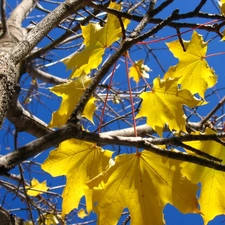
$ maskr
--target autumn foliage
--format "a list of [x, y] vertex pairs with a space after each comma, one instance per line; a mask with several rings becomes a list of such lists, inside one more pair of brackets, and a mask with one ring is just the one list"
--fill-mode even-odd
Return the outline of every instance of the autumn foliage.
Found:
[[[67, 223], [70, 213], [76, 210], [78, 218], [87, 218], [93, 211], [97, 216], [97, 224], [113, 225], [118, 223], [125, 208], [129, 211], [130, 224], [139, 225], [158, 225], [165, 224], [163, 212], [165, 205], [170, 204], [177, 208], [181, 213], [195, 213], [202, 217], [205, 225], [217, 216], [225, 214], [224, 170], [225, 161], [224, 126], [220, 130], [215, 128], [212, 117], [217, 110], [225, 103], [223, 98], [207, 117], [200, 117], [197, 111], [209, 104], [207, 100], [207, 91], [214, 87], [218, 81], [218, 77], [208, 61], [207, 51], [211, 44], [197, 30], [202, 24], [183, 32], [191, 34], [189, 40], [183, 39], [179, 29], [175, 35], [164, 38], [156, 38], [152, 36], [162, 27], [166, 26], [178, 14], [176, 10], [167, 18], [153, 27], [156, 31], [142, 34], [138, 29], [150, 20], [150, 10], [136, 28], [132, 23], [132, 16], [125, 16], [122, 4], [111, 0], [103, 17], [100, 21], [94, 21], [80, 24], [82, 40], [82, 46], [75, 52], [61, 60], [71, 73], [65, 81], [48, 88], [52, 96], [60, 98], [59, 108], [53, 112], [47, 128], [50, 134], [46, 134], [46, 139], [54, 140], [53, 132], [59, 135], [67, 133], [63, 138], [46, 147], [54, 147], [41, 165], [42, 172], [46, 172], [53, 177], [66, 176], [66, 183], [61, 196], [62, 200], [60, 212], [49, 212], [37, 217], [38, 224], [50, 224]], [[130, 49], [135, 45], [149, 45], [155, 42], [162, 42], [177, 63], [169, 67], [165, 73], [152, 75], [151, 66], [147, 64], [144, 56], [134, 60]], [[124, 115], [120, 117], [116, 114], [118, 109], [117, 105], [126, 112], [128, 106], [130, 108], [128, 125], [133, 128], [131, 137], [102, 133], [104, 116], [111, 116], [107, 112], [108, 107], [119, 117], [115, 120], [124, 125]], [[48, 181], [40, 182], [33, 177], [29, 185], [24, 185], [25, 194], [33, 198], [38, 198], [49, 191]], [[120, 72], [126, 81], [127, 92], [113, 88], [113, 78]], [[151, 127], [151, 133], [138, 136], [138, 127], [141, 123]], [[128, 151], [117, 152], [110, 146], [114, 145], [135, 147]], [[225, 14], [225, 1], [221, 0], [219, 4], [221, 17]], [[127, 94], [129, 101], [125, 105], [121, 96]], [[118, 72], [117, 67], [120, 59], [124, 67]], [[99, 82], [110, 73], [108, 82]], [[42, 143], [35, 142], [33, 149], [40, 147]], [[89, 6], [95, 8], [97, 3], [90, 1]], [[81, 202], [85, 202], [85, 207], [80, 209]], [[219, 42], [225, 40], [222, 33]], [[110, 100], [110, 90], [113, 94]]]
[[[81, 197], [85, 196], [87, 213], [96, 212], [98, 216], [98, 224], [116, 224], [125, 207], [129, 209], [132, 224], [163, 224], [162, 213], [164, 206], [169, 203], [173, 205], [183, 213], [198, 213], [202, 215], [206, 224], [217, 215], [223, 213], [223, 206], [219, 205], [217, 197], [221, 194], [221, 185], [216, 180], [223, 180], [223, 172], [209, 172], [213, 170], [201, 166], [165, 158], [145, 150], [137, 149], [136, 153], [130, 154], [123, 154], [112, 158], [113, 151], [103, 149], [92, 143], [71, 139], [60, 144], [59, 148], [53, 150], [42, 165], [42, 169], [54, 176], [66, 175], [67, 183], [62, 195], [63, 199], [62, 210], [63, 215], [68, 214], [72, 209], [78, 208]], [[139, 97], [143, 100], [139, 111], [135, 118], [147, 117], [147, 122], [161, 137], [166, 124], [171, 131], [186, 133], [186, 117], [182, 106], [192, 108], [205, 104], [204, 99], [206, 90], [214, 86], [217, 81], [217, 77], [206, 61], [207, 44], [198, 32], [194, 31], [190, 41], [183, 40], [183, 47], [179, 40], [167, 43], [168, 48], [179, 61], [177, 65], [171, 67], [162, 78], [158, 77], [154, 78], [152, 86], [148, 85], [148, 90], [141, 93]], [[121, 24], [116, 16], [109, 14], [106, 23], [103, 27], [96, 23], [91, 23], [82, 27], [82, 32], [85, 48], [80, 52], [74, 54], [63, 60], [68, 69], [74, 69], [70, 77], [75, 79], [65, 84], [55, 86], [50, 90], [62, 98], [62, 102], [60, 107], [53, 115], [50, 125], [52, 127], [64, 125], [70, 116], [74, 107], [90, 81], [88, 75], [92, 69], [97, 68], [101, 63], [104, 50], [109, 47], [116, 41], [122, 38]], [[193, 141], [186, 143], [192, 147], [221, 159], [223, 145], [212, 142]], [[143, 59], [141, 59], [130, 67], [129, 75], [138, 83], [140, 79], [148, 78]], [[82, 115], [93, 123], [94, 108], [94, 97], [89, 100]], [[199, 181], [202, 185], [199, 202], [196, 197]], [[120, 4], [111, 3], [110, 8], [120, 10]], [[127, 27], [129, 20], [123, 20], [123, 29]], [[212, 146], [213, 152], [208, 151], [204, 146]], [[194, 97], [198, 94], [199, 98]]]

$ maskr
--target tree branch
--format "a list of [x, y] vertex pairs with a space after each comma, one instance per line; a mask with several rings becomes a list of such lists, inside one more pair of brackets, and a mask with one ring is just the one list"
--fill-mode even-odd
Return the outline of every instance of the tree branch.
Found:
[[219, 102], [208, 114], [209, 115], [207, 115], [199, 122], [199, 126], [203, 127], [206, 122], [207, 124], [207, 122], [217, 111], [220, 107], [224, 105], [225, 101], [225, 95]]
[[[98, 71], [95, 75], [91, 82], [89, 86], [81, 97], [79, 101], [71, 115], [71, 116], [68, 121], [68, 123], [73, 124], [77, 124], [77, 123], [80, 119], [85, 106], [87, 103], [92, 94], [100, 82], [110, 69], [117, 60], [130, 48], [135, 44], [140, 41], [156, 33], [173, 20], [173, 18], [177, 15], [178, 11], [176, 9], [172, 14], [171, 16], [170, 16], [154, 27], [148, 32], [143, 35], [138, 36], [134, 38], [127, 38], [125, 39], [119, 47], [117, 51], [112, 55]], [[135, 33], [131, 34], [131, 37], [133, 36], [132, 35], [135, 36], [136, 30]], [[140, 28], [140, 29], [144, 29], [144, 25]], [[146, 21], [146, 18], [142, 19]]]
[[18, 101], [19, 87], [18, 87], [11, 101], [7, 114], [7, 118], [8, 118], [10, 122], [12, 122], [19, 132], [25, 131], [37, 137], [41, 137], [44, 135], [51, 133], [53, 130], [49, 128], [48, 129], [48, 125], [38, 118], [33, 115], [29, 112], [24, 109]]
[[4, 35], [8, 33], [7, 19], [6, 14], [6, 8], [5, 10], [6, 4], [6, 0], [2, 0], [1, 3], [1, 20], [3, 31], [2, 35], [4, 36]]
[[225, 165], [206, 159], [196, 156], [190, 155], [180, 152], [170, 151], [162, 149], [156, 146], [156, 144], [171, 144], [176, 143], [176, 145], [179, 141], [208, 140], [212, 140], [216, 141], [223, 137], [225, 137], [225, 133], [220, 134], [202, 135], [190, 135], [165, 139], [165, 138], [154, 139], [150, 138], [133, 137], [131, 138], [115, 136], [108, 136], [100, 134], [95, 134], [80, 130], [74, 126], [66, 125], [61, 128], [34, 141], [4, 156], [0, 156], [0, 175], [4, 175], [11, 169], [23, 161], [41, 152], [50, 147], [57, 145], [63, 141], [71, 138], [75, 138], [81, 140], [96, 143], [100, 145], [118, 145], [129, 146], [144, 149], [165, 157], [174, 159], [193, 163], [220, 171], [225, 171]]
[[[57, 39], [52, 42], [46, 46], [42, 48], [41, 48], [33, 53], [29, 56], [27, 57], [27, 61], [31, 61], [33, 59], [40, 57], [42, 55], [47, 53], [47, 52], [61, 44], [64, 44], [66, 39], [71, 36], [72, 32], [78, 32], [76, 31], [80, 30], [80, 25], [81, 23], [83, 25], [89, 22], [92, 18], [92, 17], [93, 16], [89, 15], [80, 22], [80, 24], [78, 24], [74, 25], [76, 26], [72, 28], [70, 32], [70, 30], [68, 30], [62, 35]], [[96, 11], [92, 13], [95, 15], [100, 12], [98, 11], [100, 10], [94, 10]]]
[[27, 67], [27, 71], [31, 76], [41, 80], [42, 81], [47, 83], [51, 83], [56, 85], [60, 84], [65, 83], [69, 80], [65, 79], [63, 79], [52, 75], [46, 72], [40, 70], [36, 68], [31, 65], [28, 65]]
[[10, 23], [15, 25], [21, 27], [22, 23], [22, 21], [26, 18], [27, 14], [31, 12], [37, 3], [37, 0], [23, 0], [12, 12], [8, 20]]
[[38, 42], [40, 42], [43, 37], [48, 34], [49, 31], [53, 28], [65, 18], [75, 12], [82, 6], [84, 6], [88, 2], [91, 0], [66, 0], [66, 1], [62, 3], [54, 10], [50, 13], [40, 22], [35, 26], [13, 50], [11, 54], [12, 59], [15, 64], [19, 63], [22, 59], [24, 59], [27, 54], [35, 47]]

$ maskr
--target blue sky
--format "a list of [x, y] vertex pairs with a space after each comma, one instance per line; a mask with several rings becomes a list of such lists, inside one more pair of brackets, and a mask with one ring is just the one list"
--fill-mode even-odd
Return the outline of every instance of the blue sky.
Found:
[[[31, 103], [23, 106], [49, 124], [51, 117], [51, 113], [59, 108], [60, 100], [55, 95], [45, 96], [49, 94], [47, 87], [44, 83], [39, 82], [37, 91], [31, 97]], [[167, 205], [164, 210], [166, 225], [200, 225], [204, 222], [199, 215], [184, 215], [172, 206]], [[133, 61], [141, 59], [144, 59], [146, 64], [151, 68], [149, 83], [158, 75], [162, 77], [164, 73], [162, 69], [151, 54], [146, 59], [146, 51], [140, 49], [141, 45], [130, 50], [130, 55]], [[152, 43], [149, 45], [160, 62], [165, 71], [169, 68], [168, 67], [177, 63], [177, 59], [168, 51], [164, 41]], [[208, 90], [208, 94], [224, 87], [225, 76], [224, 55], [220, 55], [207, 58], [208, 63], [215, 71], [218, 76], [218, 84], [212, 89]], [[0, 154], [5, 154], [14, 149], [13, 142], [13, 136], [14, 128], [6, 120], [0, 134]], [[37, 165], [33, 170], [26, 173], [25, 177], [30, 180], [33, 176], [41, 181], [46, 179], [48, 186], [53, 187], [65, 184], [65, 177], [52, 178], [50, 175], [43, 173]], [[189, 12], [196, 5], [196, 1], [186, 0], [176, 0], [168, 8], [158, 15], [166, 18], [175, 8], [179, 8], [181, 13]], [[225, 44], [221, 42], [219, 37], [214, 39], [214, 34], [207, 33], [203, 31], [196, 30], [206, 38], [206, 41], [210, 40], [208, 47], [208, 54], [223, 52], [225, 48]], [[210, 103], [198, 111], [203, 116], [207, 114], [218, 102], [224, 95], [224, 90], [222, 89], [206, 99]], [[126, 76], [120, 76], [125, 73], [125, 68], [123, 59], [120, 60], [118, 69], [113, 82], [117, 88], [126, 89]], [[48, 66], [44, 68], [48, 72], [60, 77], [64, 78], [68, 77], [70, 73], [62, 63], [50, 66], [51, 62], [49, 61]], [[13, 195], [7, 193], [5, 207], [14, 208], [24, 207], [23, 203]], [[163, 37], [168, 37], [167, 43], [177, 38], [169, 38], [169, 36], [175, 34], [175, 30], [171, 28], [165, 28], [156, 35], [152, 40]], [[71, 51], [68, 50], [64, 51], [54, 51], [47, 58], [54, 61], [71, 54]], [[24, 24], [26, 27], [31, 21], [38, 22], [45, 14], [35, 11], [29, 15]], [[31, 80], [26, 74], [23, 78], [24, 84], [22, 91], [21, 102], [25, 101]], [[30, 135], [20, 132], [18, 139], [18, 146], [22, 146], [35, 138]], [[203, 7], [202, 11], [213, 13], [217, 13], [217, 9], [213, 3], [217, 4], [217, 2], [208, 0], [207, 4]], [[209, 225], [217, 225], [225, 223], [225, 216], [218, 216], [215, 220], [209, 223]], [[34, 162], [43, 162], [48, 154], [48, 150], [35, 158]], [[22, 210], [12, 211], [25, 219], [28, 218], [28, 214]], [[54, 38], [59, 37], [61, 30], [57, 29], [50, 33], [50, 36]], [[44, 46], [51, 41], [47, 37], [39, 43], [38, 47]], [[7, 10], [10, 14], [10, 10], [9, 4], [12, 8], [18, 1], [9, 0]], [[193, 31], [191, 31], [181, 36], [184, 39], [189, 40]], [[53, 4], [46, 4], [39, 2], [45, 7], [49, 9], [55, 8]], [[121, 126], [115, 123], [110, 126], [110, 129], [117, 129]], [[74, 213], [75, 222], [81, 222]], [[18, 169], [13, 169], [12, 173], [18, 174]], [[3, 198], [4, 191], [1, 191], [0, 202]], [[132, 149], [122, 148], [123, 151], [132, 151]], [[58, 188], [56, 192], [61, 193], [63, 188]], [[218, 116], [223, 114], [223, 110], [219, 110]], [[198, 20], [199, 24], [207, 21], [205, 20]], [[86, 221], [96, 217], [92, 215]], [[196, 19], [191, 19], [190, 22], [196, 22]], [[118, 111], [121, 110], [120, 106], [116, 106]], [[89, 123], [88, 128], [94, 129]], [[132, 24], [127, 28], [132, 30]], [[35, 17], [39, 13], [42, 17]], [[123, 122], [121, 127], [127, 126]], [[58, 200], [58, 207], [60, 207], [60, 200]], [[131, 82], [134, 87], [137, 85], [133, 82]], [[149, 25], [146, 29], [151, 29]], [[159, 4], [163, 1], [158, 0]], [[37, 63], [41, 63], [41, 59]], [[110, 118], [106, 116], [106, 120]], [[143, 82], [138, 85], [143, 85]], [[181, 32], [186, 30], [184, 28]]]

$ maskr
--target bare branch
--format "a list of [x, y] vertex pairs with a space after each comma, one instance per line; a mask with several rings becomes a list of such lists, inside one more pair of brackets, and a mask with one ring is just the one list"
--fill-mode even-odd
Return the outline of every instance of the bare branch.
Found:
[[7, 118], [8, 118], [10, 122], [12, 122], [19, 132], [24, 131], [25, 131], [37, 137], [41, 137], [52, 132], [52, 129], [48, 128], [47, 124], [24, 109], [21, 105], [17, 99], [18, 98], [19, 90], [17, 90], [17, 91], [14, 95], [10, 105], [9, 109], [7, 113]]
[[31, 12], [35, 6], [37, 2], [37, 0], [23, 0], [13, 11], [8, 19], [10, 23], [17, 26], [21, 26], [22, 22], [27, 15], [27, 14]]
[[46, 72], [40, 70], [36, 68], [31, 65], [28, 65], [27, 67], [27, 71], [31, 76], [41, 80], [44, 82], [49, 83], [56, 84], [54, 85], [65, 83], [67, 82], [67, 79], [63, 79], [52, 75]]
[[78, 10], [80, 7], [85, 5], [85, 3], [91, 0], [82, 1], [84, 0], [67, 0], [61, 4], [54, 10], [50, 13], [39, 23], [29, 32], [26, 36], [15, 48], [12, 52], [11, 56], [15, 64], [19, 63], [36, 45], [44, 36], [48, 34], [48, 32], [65, 18]]
[[[44, 136], [4, 156], [0, 157], [0, 174], [5, 175], [9, 170], [23, 161], [43, 151], [48, 148], [58, 144], [65, 140], [72, 138], [76, 138], [82, 140], [97, 143], [101, 145], [114, 144], [119, 145], [130, 146], [145, 149], [154, 153], [165, 157], [174, 159], [193, 163], [220, 171], [225, 171], [225, 165], [210, 160], [195, 156], [186, 154], [181, 152], [171, 151], [165, 150], [158, 147], [155, 144], [176, 143], [178, 142], [172, 142], [176, 137], [168, 139], [162, 139], [142, 138], [138, 137], [128, 138], [124, 137], [100, 135], [91, 133], [85, 131], [79, 130], [74, 126], [66, 125], [58, 130]], [[185, 136], [177, 137], [177, 139], [182, 141], [199, 140], [217, 140], [225, 136], [225, 132], [221, 134], [211, 135], [189, 135]]]
[[204, 6], [207, 1], [208, 0], [201, 0], [199, 4], [194, 10], [194, 12], [193, 10], [194, 14], [199, 13], [199, 12], [203, 6]]
[[215, 107], [216, 108], [214, 108], [208, 113], [209, 114], [205, 116], [199, 123], [199, 124], [202, 128], [206, 122], [207, 123], [208, 120], [215, 114], [217, 110], [223, 106], [225, 102], [225, 97], [223, 97]]
[[[71, 29], [71, 31], [69, 30], [62, 35], [57, 39], [46, 46], [42, 48], [37, 51], [36, 51], [27, 57], [27, 61], [30, 61], [35, 58], [39, 57], [44, 54], [61, 44], [64, 44], [67, 38], [69, 38], [73, 33], [71, 32], [78, 32], [76, 31], [80, 30], [80, 24], [76, 24], [74, 28]], [[90, 15], [89, 15], [81, 21], [81, 24], [85, 24], [91, 20], [92, 16]], [[93, 13], [94, 15], [98, 13], [100, 11], [96, 10]]]
[[36, 155], [40, 153], [46, 149], [57, 145], [63, 141], [72, 138], [71, 134], [72, 135], [75, 131], [76, 134], [80, 134], [78, 130], [73, 127], [65, 126], [55, 131], [50, 133], [24, 146], [13, 152], [15, 154], [10, 153], [4, 156], [0, 157], [0, 174], [3, 175], [7, 173], [10, 169], [19, 164], [25, 160]]

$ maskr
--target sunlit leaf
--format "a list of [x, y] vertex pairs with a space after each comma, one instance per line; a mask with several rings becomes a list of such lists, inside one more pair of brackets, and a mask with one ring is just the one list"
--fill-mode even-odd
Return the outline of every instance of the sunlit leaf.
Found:
[[180, 174], [180, 162], [162, 157], [154, 154], [144, 150], [141, 154], [120, 155], [115, 158], [115, 164], [106, 171], [101, 175], [87, 183], [90, 188], [98, 187], [102, 183], [104, 190], [98, 194], [100, 194], [98, 201], [95, 203], [94, 210], [98, 216], [98, 224], [105, 224], [109, 225], [117, 223], [125, 207], [128, 208], [131, 218], [131, 224], [146, 225], [164, 224], [163, 215], [163, 209], [165, 205], [169, 203], [178, 208], [181, 212], [185, 213], [192, 212], [199, 213], [197, 206], [196, 191], [198, 190], [198, 186], [192, 183]]
[[84, 112], [83, 110], [83, 114], [82, 116], [84, 117], [94, 124], [93, 117], [95, 110], [96, 110], [95, 103], [94, 103], [96, 99], [94, 98], [96, 97], [91, 97], [93, 98], [90, 98], [85, 107]]
[[143, 92], [140, 96], [143, 100], [140, 110], [136, 117], [137, 118], [143, 117], [147, 117], [147, 124], [153, 128], [161, 137], [163, 129], [166, 124], [168, 125], [170, 130], [186, 131], [186, 118], [182, 108], [183, 105], [186, 105], [192, 108], [196, 106], [202, 102], [198, 100], [187, 90], [182, 90], [178, 89], [177, 80], [179, 79], [170, 79], [162, 80], [158, 77], [153, 80], [153, 89], [149, 92]]
[[[59, 222], [55, 214], [49, 213], [46, 213], [42, 214], [42, 216], [38, 218], [38, 225], [55, 225], [59, 224]], [[60, 218], [62, 217], [60, 215], [56, 215]]]
[[221, 14], [225, 15], [225, 0], [219, 0], [218, 2], [221, 12]]
[[51, 93], [52, 92], [58, 96], [62, 97], [62, 101], [60, 106], [59, 109], [52, 114], [52, 118], [49, 127], [59, 127], [65, 124], [70, 116], [81, 96], [84, 92], [86, 88], [89, 84], [91, 80], [88, 76], [85, 75], [80, 77], [75, 80], [63, 84], [57, 85], [50, 89]]
[[[201, 190], [199, 199], [200, 211], [201, 209], [203, 219], [206, 225], [210, 221], [216, 216], [221, 214], [225, 215], [225, 194], [224, 190], [225, 182], [225, 172], [217, 171], [213, 169], [198, 165], [189, 163], [190, 162], [185, 162], [181, 164], [182, 170], [182, 174], [188, 178], [188, 179], [197, 184], [200, 182], [201, 184]], [[188, 145], [194, 148], [202, 151], [217, 158], [221, 159], [223, 164], [225, 163], [225, 147], [218, 143], [213, 141], [194, 141], [190, 142], [187, 142]], [[215, 133], [207, 128], [206, 134], [210, 134]], [[198, 134], [200, 133], [195, 133]]]
[[[207, 43], [203, 41], [203, 37], [194, 31], [190, 42], [185, 42], [182, 46], [178, 40], [167, 44], [169, 50], [173, 53], [175, 57], [179, 59], [179, 62], [174, 70], [169, 72], [165, 74], [164, 79], [169, 77], [174, 78], [179, 78], [178, 84], [181, 84], [181, 88], [189, 90], [193, 94], [198, 93], [203, 99], [206, 89], [214, 86], [217, 81], [217, 77], [214, 72], [209, 66], [205, 59], [207, 48]], [[184, 52], [183, 46], [186, 50]]]
[[136, 83], [138, 83], [141, 77], [148, 78], [149, 78], [149, 76], [148, 72], [150, 72], [151, 71], [149, 67], [147, 65], [143, 64], [144, 62], [144, 60], [139, 60], [135, 62], [134, 65], [132, 65], [129, 69], [129, 76], [133, 78]]
[[[104, 53], [104, 46], [97, 40], [95, 41], [97, 42], [93, 45], [88, 46], [85, 48], [80, 52], [74, 54], [74, 55], [69, 58], [65, 59], [64, 62], [67, 66], [68, 70], [69, 69], [75, 68], [74, 69], [71, 75], [71, 78], [78, 77], [85, 74], [89, 74], [91, 70], [97, 68], [100, 64], [102, 61], [102, 57]], [[94, 24], [90, 24], [86, 26], [90, 26], [95, 27], [100, 25]], [[94, 39], [97, 36], [93, 36]]]
[[45, 193], [48, 189], [46, 181], [41, 182], [43, 183], [38, 183], [40, 182], [36, 179], [34, 177], [31, 182], [31, 184], [32, 185], [28, 186], [25, 187], [27, 191], [27, 194], [30, 196], [36, 196], [40, 194], [43, 194], [44, 191]]
[[108, 164], [110, 159], [113, 152], [106, 150], [105, 151], [101, 148], [92, 143], [71, 139], [61, 143], [58, 148], [50, 152], [50, 155], [42, 165], [42, 169], [49, 173], [53, 176], [57, 176], [64, 175], [67, 177], [66, 187], [65, 187], [62, 195], [63, 199], [62, 210], [62, 214], [67, 214], [73, 209], [78, 207], [81, 198], [85, 195], [85, 191], [88, 187], [86, 186], [86, 182], [93, 178], [104, 170]]

